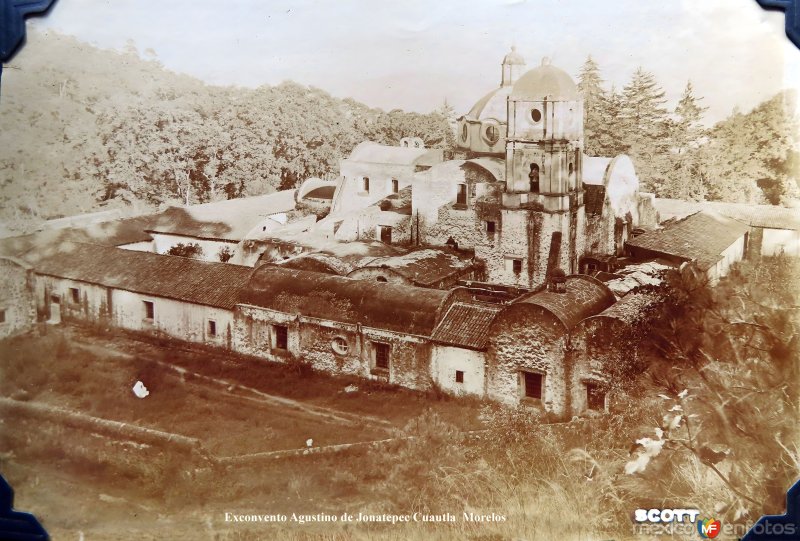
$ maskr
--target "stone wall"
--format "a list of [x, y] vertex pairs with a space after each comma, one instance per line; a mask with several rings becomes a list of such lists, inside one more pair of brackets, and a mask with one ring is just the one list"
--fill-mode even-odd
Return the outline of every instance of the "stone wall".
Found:
[[[288, 363], [302, 361], [310, 363], [313, 368], [332, 374], [352, 375], [399, 385], [412, 389], [423, 390], [430, 388], [430, 344], [423, 338], [355, 325], [292, 315], [251, 306], [237, 305], [234, 329], [234, 348], [241, 353], [262, 357], [272, 361]], [[277, 350], [272, 347], [272, 326], [277, 324], [288, 326], [288, 350]], [[376, 342], [388, 344], [390, 348], [388, 372], [374, 366], [374, 346]], [[339, 344], [334, 345], [335, 339], [339, 339]], [[343, 342], [347, 348], [340, 347]]]
[[[564, 361], [568, 337], [563, 324], [545, 310], [535, 305], [521, 303], [512, 305], [499, 315], [492, 324], [489, 345], [486, 356], [487, 397], [511, 405], [522, 402], [543, 413], [547, 412], [562, 417], [566, 414], [567, 398], [567, 387]], [[527, 371], [544, 374], [542, 400], [522, 398], [521, 371]]]
[[32, 270], [24, 263], [7, 258], [0, 258], [0, 310], [2, 310], [3, 320], [0, 324], [0, 338], [4, 338], [21, 331], [34, 324], [36, 320], [36, 306], [34, 296], [34, 276]]

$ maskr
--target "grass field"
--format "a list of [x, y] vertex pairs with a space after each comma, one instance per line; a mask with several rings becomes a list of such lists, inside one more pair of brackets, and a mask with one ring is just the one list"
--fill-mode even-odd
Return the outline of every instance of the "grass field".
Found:
[[[0, 396], [26, 403], [66, 409], [72, 412], [193, 438], [213, 457], [232, 457], [279, 450], [304, 448], [308, 439], [316, 446], [390, 439], [414, 433], [420, 418], [433, 415], [462, 431], [481, 428], [479, 402], [457, 401], [349, 378], [336, 378], [218, 351], [121, 333], [107, 334], [88, 327], [40, 327], [35, 331], [0, 343]], [[114, 453], [129, 453], [90, 435], [48, 423], [6, 417], [1, 429], [7, 435], [34, 426], [34, 442], [26, 444], [17, 438], [0, 438], [0, 469], [17, 491], [16, 507], [36, 513], [57, 539], [106, 539], [216, 539], [228, 526], [234, 539], [270, 538], [223, 523], [224, 511], [288, 513], [378, 509], [373, 483], [385, 485], [381, 451], [365, 449], [224, 467], [187, 485], [176, 481], [159, 465], [145, 469], [145, 474], [122, 467]], [[151, 394], [143, 399], [136, 398], [131, 388], [138, 379], [144, 382]], [[306, 525], [299, 533], [323, 532], [314, 525]], [[387, 451], [386, 458], [405, 445], [401, 440]], [[359, 391], [343, 392], [348, 385], [356, 385]], [[164, 529], [171, 532], [167, 538], [155, 533]], [[172, 452], [166, 446], [159, 456]]]

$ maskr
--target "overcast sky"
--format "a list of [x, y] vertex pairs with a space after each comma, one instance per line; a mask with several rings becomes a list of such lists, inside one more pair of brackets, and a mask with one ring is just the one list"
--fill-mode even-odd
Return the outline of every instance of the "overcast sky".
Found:
[[31, 18], [31, 26], [51, 28], [105, 48], [122, 49], [130, 38], [142, 54], [150, 48], [168, 69], [193, 75], [211, 84], [254, 86], [292, 80], [321, 88], [339, 97], [350, 96], [371, 106], [427, 112], [439, 106], [445, 98], [462, 114], [487, 91], [499, 85], [500, 61], [513, 43], [533, 68], [546, 56], [575, 77], [587, 55], [591, 54], [599, 64], [606, 82], [622, 88], [638, 65], [655, 73], [673, 103], [690, 78], [709, 108], [708, 121], [722, 119], [737, 105], [746, 111], [784, 87], [800, 87], [800, 54], [785, 37], [783, 12], [766, 12], [752, 0], [561, 0], [224, 0], [59, 0], [47, 19]]

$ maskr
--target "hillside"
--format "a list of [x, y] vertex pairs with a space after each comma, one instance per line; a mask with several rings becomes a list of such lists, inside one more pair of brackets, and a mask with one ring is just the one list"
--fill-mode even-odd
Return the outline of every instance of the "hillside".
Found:
[[49, 218], [116, 207], [135, 214], [172, 202], [198, 202], [265, 193], [281, 187], [290, 187], [310, 176], [329, 176], [338, 173], [338, 160], [347, 155], [358, 142], [367, 139], [396, 144], [405, 135], [421, 135], [430, 146], [448, 146], [452, 137], [444, 117], [435, 113], [425, 115], [395, 111], [387, 113], [354, 101], [335, 98], [321, 90], [289, 82], [252, 89], [209, 86], [196, 79], [164, 70], [156, 60], [143, 60], [132, 47], [126, 52], [103, 50], [56, 33], [31, 33], [27, 46], [4, 73], [0, 103], [0, 220], [10, 231], [24, 231]]

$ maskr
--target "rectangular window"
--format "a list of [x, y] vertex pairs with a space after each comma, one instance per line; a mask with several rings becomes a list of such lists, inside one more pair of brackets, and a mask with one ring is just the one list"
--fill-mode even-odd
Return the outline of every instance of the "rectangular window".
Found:
[[386, 244], [392, 244], [392, 228], [389, 226], [379, 226], [380, 230], [380, 241]]
[[586, 383], [587, 401], [587, 409], [601, 411], [605, 410], [605, 401], [606, 395], [604, 391], [597, 383], [588, 382]]
[[464, 184], [458, 184], [458, 188], [456, 204], [460, 205], [467, 205], [467, 186]]
[[522, 372], [523, 396], [527, 398], [542, 399], [543, 379], [543, 374], [532, 372]]
[[80, 303], [80, 290], [77, 288], [70, 288], [70, 292], [72, 303], [76, 304]]
[[520, 274], [522, 271], [522, 260], [520, 259], [513, 259], [512, 262], [512, 270], [514, 274]]
[[399, 181], [396, 179], [392, 179], [391, 182], [391, 189], [392, 193], [398, 193], [399, 191]]
[[370, 181], [368, 177], [363, 177], [362, 180], [362, 191], [365, 192], [369, 192], [370, 186]]
[[489, 234], [494, 234], [496, 230], [496, 223], [493, 221], [487, 221], [486, 224], [486, 232]]
[[274, 347], [275, 349], [288, 350], [288, 327], [281, 325], [273, 325]]
[[390, 365], [390, 347], [387, 343], [373, 342], [374, 362], [376, 368], [388, 370]]
[[143, 303], [145, 311], [145, 319], [149, 320], [153, 320], [154, 318], [154, 303], [151, 301], [143, 301]]
[[209, 320], [208, 323], [208, 334], [213, 337], [217, 335], [217, 331], [216, 322], [213, 320]]
[[0, 309], [0, 324], [5, 323], [6, 321], [6, 310], [4, 309]]
[[464, 371], [459, 370], [455, 370], [455, 379], [456, 383], [463, 383], [464, 381]]

